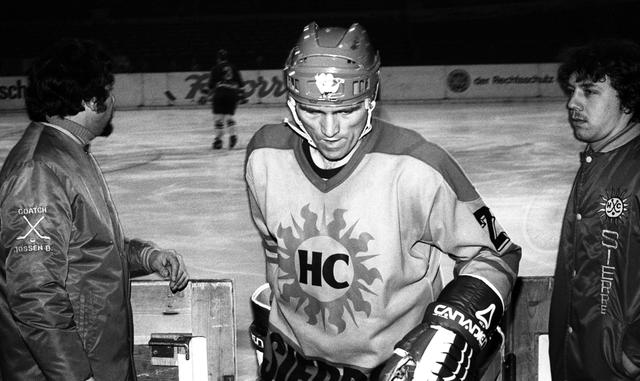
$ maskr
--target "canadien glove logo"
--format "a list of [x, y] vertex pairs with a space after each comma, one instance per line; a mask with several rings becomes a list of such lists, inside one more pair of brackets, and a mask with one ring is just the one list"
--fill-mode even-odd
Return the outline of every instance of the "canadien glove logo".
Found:
[[369, 241], [374, 239], [369, 233], [363, 232], [356, 238], [351, 238], [357, 222], [348, 227], [344, 217], [346, 210], [340, 209], [333, 210], [333, 220], [327, 223], [325, 210], [320, 221], [317, 214], [312, 212], [308, 204], [302, 208], [300, 215], [304, 221], [301, 227], [293, 216], [293, 227], [285, 227], [279, 225], [277, 236], [283, 240], [285, 247], [281, 247], [279, 253], [280, 278], [283, 283], [281, 297], [289, 303], [293, 298], [297, 303], [297, 309], [305, 305], [303, 310], [308, 318], [307, 322], [314, 325], [321, 324], [327, 329], [327, 324], [335, 327], [339, 333], [345, 330], [346, 324], [343, 316], [346, 311], [357, 325], [354, 312], [363, 312], [369, 317], [371, 313], [371, 304], [363, 299], [363, 291], [374, 294], [369, 287], [376, 279], [382, 279], [378, 270], [368, 268], [364, 262], [378, 255], [366, 255]]

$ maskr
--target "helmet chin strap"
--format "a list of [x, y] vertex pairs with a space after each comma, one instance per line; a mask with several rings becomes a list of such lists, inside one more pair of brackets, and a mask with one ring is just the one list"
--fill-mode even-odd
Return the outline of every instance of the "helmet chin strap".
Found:
[[[288, 118], [284, 117], [284, 122], [298, 134], [302, 137], [306, 139], [310, 146], [317, 148], [316, 144], [306, 130], [297, 113], [296, 108], [296, 101], [292, 97], [288, 96], [286, 102], [295, 123], [292, 123]], [[376, 100], [370, 100], [366, 106], [367, 112], [367, 118], [365, 126], [358, 139], [361, 139], [373, 129], [371, 123], [374, 109], [376, 105]]]
[[316, 144], [306, 130], [297, 113], [295, 108], [296, 102], [292, 97], [288, 96], [287, 99], [287, 105], [294, 120], [295, 124], [291, 122], [288, 118], [284, 117], [284, 122], [298, 134], [302, 137], [306, 139], [310, 146], [317, 148]]
[[365, 126], [359, 138], [360, 139], [361, 139], [372, 130], [372, 126], [371, 124], [373, 113], [373, 111], [376, 105], [376, 101], [374, 100], [370, 100], [368, 105], [367, 108], [367, 121]]

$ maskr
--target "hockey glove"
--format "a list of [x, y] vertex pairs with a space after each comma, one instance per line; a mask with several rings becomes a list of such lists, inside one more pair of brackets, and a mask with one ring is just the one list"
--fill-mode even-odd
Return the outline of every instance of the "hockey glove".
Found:
[[448, 380], [465, 381], [476, 380], [480, 376], [479, 371], [487, 368], [481, 361], [490, 359], [494, 353], [482, 353], [486, 350], [493, 352], [501, 345], [501, 335], [495, 333], [503, 313], [503, 305], [499, 296], [481, 280], [468, 276], [460, 276], [445, 287], [438, 299], [427, 307], [424, 322], [406, 335], [396, 346], [393, 355], [386, 363], [379, 378], [384, 381], [399, 381], [404, 380], [435, 381]]
[[263, 359], [264, 349], [264, 345], [268, 330], [270, 307], [270, 291], [269, 284], [265, 283], [255, 290], [251, 297], [251, 306], [253, 318], [253, 321], [249, 328], [249, 331], [256, 354], [258, 365], [261, 365]]

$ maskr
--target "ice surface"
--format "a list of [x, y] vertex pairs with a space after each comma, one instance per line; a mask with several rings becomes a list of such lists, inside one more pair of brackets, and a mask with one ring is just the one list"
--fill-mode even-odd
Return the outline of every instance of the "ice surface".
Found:
[[[264, 262], [259, 240], [249, 215], [243, 175], [244, 150], [251, 135], [263, 124], [279, 122], [287, 114], [284, 107], [239, 107], [236, 115], [239, 143], [234, 150], [227, 150], [228, 140], [225, 136], [225, 150], [212, 151], [213, 119], [209, 108], [187, 109], [170, 108], [117, 111], [114, 121], [116, 130], [109, 139], [97, 138], [91, 146], [105, 173], [127, 236], [151, 240], [164, 247], [177, 249], [183, 255], [193, 278], [233, 279], [235, 288], [238, 334], [238, 380], [255, 380], [256, 366], [247, 331], [250, 321], [249, 296], [264, 280]], [[561, 219], [573, 178], [578, 167], [578, 152], [584, 147], [573, 138], [566, 120], [564, 104], [558, 101], [538, 101], [534, 102], [486, 103], [390, 104], [379, 107], [380, 117], [396, 124], [417, 130], [428, 139], [441, 145], [457, 159], [512, 240], [524, 247], [520, 275], [549, 275], [553, 273]], [[0, 161], [4, 159], [28, 122], [24, 113], [0, 113]], [[452, 261], [444, 258], [444, 275], [450, 279]]]

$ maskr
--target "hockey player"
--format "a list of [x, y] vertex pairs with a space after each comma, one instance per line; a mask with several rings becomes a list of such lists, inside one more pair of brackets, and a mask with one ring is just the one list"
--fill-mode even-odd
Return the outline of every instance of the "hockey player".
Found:
[[[265, 249], [267, 282], [270, 286], [270, 311], [267, 325], [257, 319], [250, 329], [255, 343], [265, 346], [260, 372], [262, 380], [332, 379], [362, 380], [379, 378], [385, 380], [473, 380], [478, 375], [486, 349], [495, 344], [496, 332], [516, 279], [521, 251], [507, 236], [460, 167], [446, 151], [416, 133], [372, 118], [380, 79], [380, 59], [362, 25], [354, 24], [347, 29], [338, 27], [322, 28], [315, 23], [308, 24], [285, 62], [284, 75], [292, 121], [261, 127], [248, 144], [245, 173], [252, 215]], [[442, 252], [455, 260], [455, 279], [443, 288], [440, 266]]]
[[211, 98], [214, 117], [215, 131], [215, 135], [213, 145], [213, 149], [221, 149], [223, 145], [222, 139], [225, 132], [225, 126], [228, 130], [229, 138], [229, 149], [231, 149], [237, 144], [237, 139], [234, 116], [237, 106], [242, 97], [241, 97], [243, 82], [240, 72], [229, 60], [227, 50], [221, 49], [217, 51], [216, 64], [211, 71], [208, 85]]

